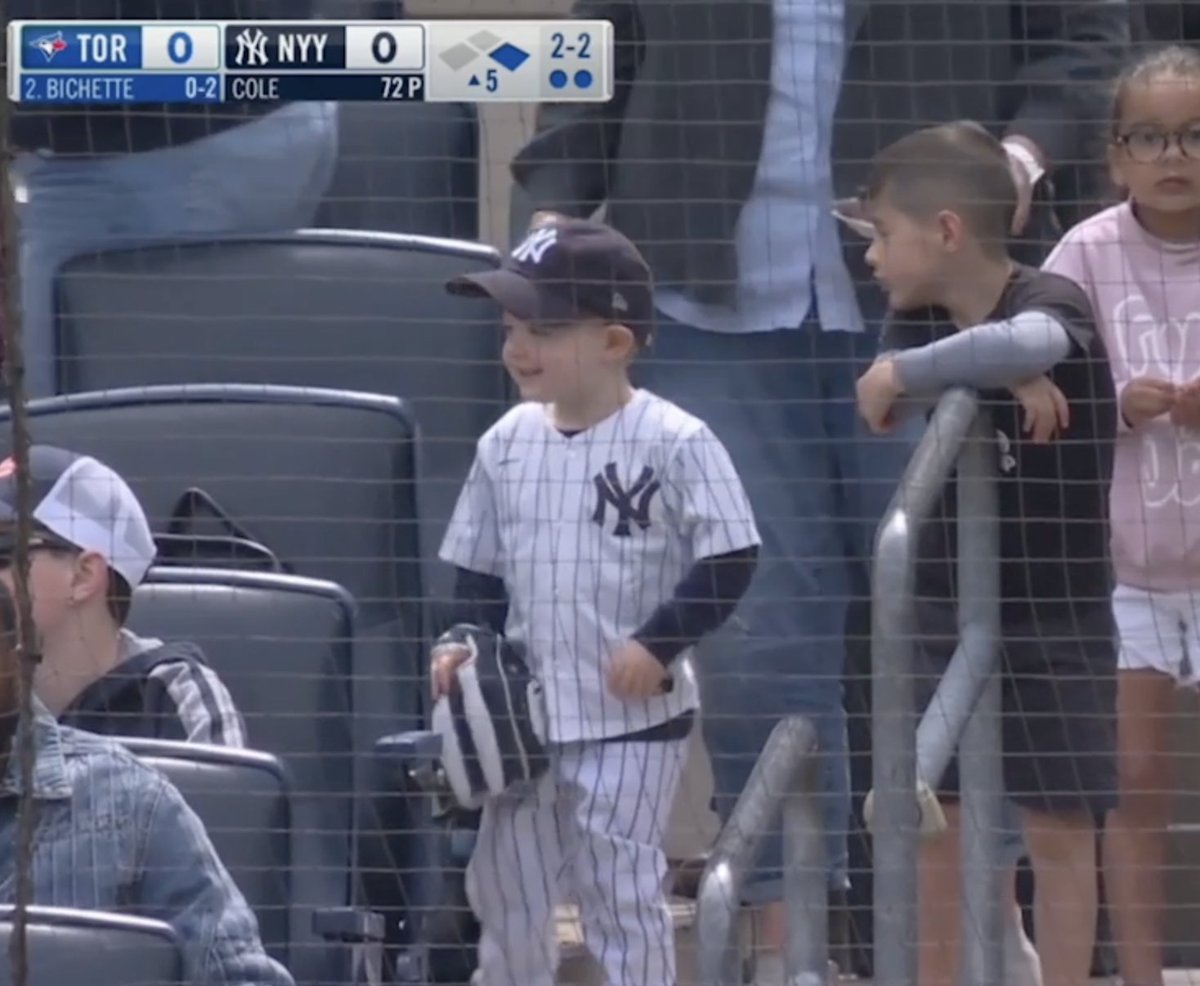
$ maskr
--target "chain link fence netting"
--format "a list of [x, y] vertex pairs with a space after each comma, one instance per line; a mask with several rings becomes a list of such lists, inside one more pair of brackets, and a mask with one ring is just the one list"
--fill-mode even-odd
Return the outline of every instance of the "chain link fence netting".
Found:
[[[754, 593], [699, 653], [700, 728], [589, 746], [564, 771], [550, 804], [539, 802], [492, 843], [490, 900], [529, 938], [528, 962], [505, 967], [528, 986], [557, 958], [561, 982], [607, 977], [626, 986], [696, 982], [694, 903], [706, 855], [780, 715], [808, 716], [824, 753], [832, 976], [872, 976], [871, 849], [861, 809], [871, 784], [869, 563], [874, 529], [912, 446], [861, 434], [853, 384], [874, 357], [884, 298], [832, 212], [860, 189], [873, 153], [915, 127], [973, 117], [1000, 136], [1020, 116], [1064, 155], [1032, 192], [1032, 220], [1013, 248], [1037, 264], [1065, 229], [1109, 205], [1107, 79], [1132, 56], [1126, 40], [1200, 42], [1190, 4], [1023, 3], [646, 0], [581, 8], [616, 25], [617, 100], [566, 112], [524, 104], [293, 103], [282, 107], [92, 107], [37, 111], [5, 99], [2, 222], [6, 455], [0, 474], [0, 553], [13, 606], [0, 656], [0, 717], [13, 761], [0, 799], [0, 905], [11, 905], [11, 982], [164, 982], [156, 969], [199, 982], [468, 983], [480, 942], [467, 888], [480, 811], [448, 807], [447, 783], [422, 731], [431, 725], [430, 645], [466, 611], [478, 622], [548, 618], [557, 653], [613, 647], [656, 608], [644, 586], [676, 584], [664, 550], [649, 556], [643, 541], [671, 522], [669, 489], [647, 495], [644, 528], [632, 506], [645, 450], [630, 429], [602, 448], [557, 431], [497, 455], [497, 471], [536, 458], [561, 470], [503, 494], [541, 526], [497, 600], [493, 581], [464, 603], [462, 579], [437, 555], [481, 437], [520, 397], [502, 356], [506, 328], [492, 302], [445, 293], [448, 278], [493, 271], [540, 210], [603, 214], [635, 240], [656, 272], [661, 310], [655, 343], [633, 366], [634, 380], [700, 414], [723, 441], [748, 492], [762, 540]], [[568, 3], [329, 1], [268, 10], [239, 4], [8, 3], [5, 18], [340, 19], [567, 17]], [[1194, 700], [1172, 694], [1166, 735], [1174, 752], [1162, 935], [1171, 971], [1198, 966]], [[746, 893], [745, 978], [768, 985], [774, 971], [750, 953], [779, 947], [780, 847], [770, 838]], [[107, 466], [105, 508], [85, 508], [84, 466], [37, 451], [49, 446]], [[53, 719], [113, 741], [65, 739], [60, 759], [46, 759]], [[135, 916], [169, 925], [99, 925], [46, 907]], [[1115, 974], [1112, 933], [1102, 913], [1093, 973]], [[575, 680], [559, 688], [586, 721], [592, 696]], [[623, 628], [594, 615], [608, 605], [640, 615]], [[1024, 862], [1015, 877], [1028, 920], [1034, 891]], [[535, 915], [550, 904], [553, 945], [537, 940]], [[715, 528], [736, 526], [717, 494], [706, 519]], [[143, 511], [154, 559], [135, 547]], [[615, 519], [633, 530], [592, 544]], [[593, 722], [581, 735], [615, 738]]]

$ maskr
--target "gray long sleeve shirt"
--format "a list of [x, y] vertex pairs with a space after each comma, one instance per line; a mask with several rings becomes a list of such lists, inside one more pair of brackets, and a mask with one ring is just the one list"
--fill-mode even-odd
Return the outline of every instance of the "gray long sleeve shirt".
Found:
[[887, 353], [886, 357], [894, 361], [898, 379], [906, 396], [918, 400], [934, 398], [949, 388], [959, 386], [986, 389], [1014, 386], [1045, 373], [1071, 354], [1072, 338], [1068, 328], [1058, 319], [1042, 311], [1025, 311], [1007, 319], [986, 322], [921, 346]]

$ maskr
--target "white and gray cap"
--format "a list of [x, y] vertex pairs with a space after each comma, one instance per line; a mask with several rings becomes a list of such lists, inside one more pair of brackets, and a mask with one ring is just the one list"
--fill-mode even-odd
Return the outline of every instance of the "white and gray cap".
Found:
[[[152, 531], [142, 506], [125, 480], [112, 469], [94, 458], [47, 445], [33, 445], [28, 453], [34, 507], [33, 518], [36, 523], [67, 544], [99, 554], [133, 589], [142, 582], [154, 560], [156, 549]], [[15, 461], [11, 457], [0, 463], [0, 522], [15, 520], [17, 488]]]

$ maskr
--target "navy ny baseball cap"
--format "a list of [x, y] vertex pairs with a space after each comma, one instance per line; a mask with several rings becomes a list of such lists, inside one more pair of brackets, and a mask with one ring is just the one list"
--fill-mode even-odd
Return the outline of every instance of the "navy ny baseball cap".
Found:
[[649, 342], [654, 328], [653, 278], [648, 265], [634, 244], [612, 227], [592, 220], [564, 218], [533, 229], [497, 269], [458, 276], [445, 285], [451, 294], [473, 297], [490, 297], [511, 314], [523, 320], [546, 325], [563, 325], [595, 318], [628, 326], [641, 346]]
[[[154, 560], [156, 548], [150, 525], [136, 496], [126, 482], [113, 470], [94, 458], [47, 445], [32, 445], [29, 451], [29, 467], [33, 504], [33, 520], [66, 544], [97, 553], [133, 588], [141, 583]], [[17, 515], [17, 480], [14, 460], [9, 458], [0, 463], [0, 523], [14, 522]]]

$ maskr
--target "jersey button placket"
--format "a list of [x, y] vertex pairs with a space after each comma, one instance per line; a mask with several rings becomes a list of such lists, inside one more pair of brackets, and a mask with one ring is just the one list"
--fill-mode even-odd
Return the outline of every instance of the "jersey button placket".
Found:
[[[565, 438], [557, 453], [553, 458], [556, 475], [560, 477], [559, 496], [557, 501], [554, 522], [555, 530], [553, 542], [554, 546], [555, 569], [561, 573], [565, 570], [560, 563], [569, 559], [577, 536], [575, 529], [577, 521], [577, 511], [572, 508], [578, 503], [580, 494], [578, 468], [580, 459], [571, 440]], [[556, 600], [565, 600], [570, 596], [571, 586], [562, 579], [556, 579], [554, 589]]]

